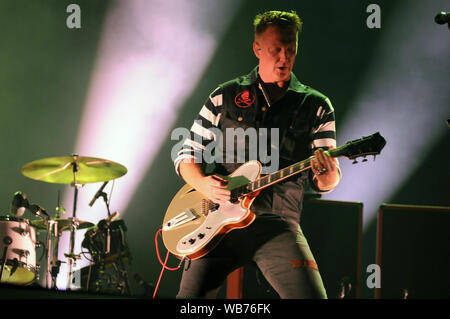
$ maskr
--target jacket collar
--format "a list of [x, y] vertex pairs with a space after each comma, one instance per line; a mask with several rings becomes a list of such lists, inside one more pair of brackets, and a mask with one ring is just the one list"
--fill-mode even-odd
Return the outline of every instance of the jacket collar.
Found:
[[[291, 90], [297, 93], [302, 93], [306, 92], [307, 87], [300, 82], [299, 82], [297, 78], [293, 72], [291, 72], [289, 85], [287, 90]], [[243, 77], [241, 84], [244, 85], [253, 85], [258, 83], [258, 72], [259, 68], [257, 65], [251, 72]]]

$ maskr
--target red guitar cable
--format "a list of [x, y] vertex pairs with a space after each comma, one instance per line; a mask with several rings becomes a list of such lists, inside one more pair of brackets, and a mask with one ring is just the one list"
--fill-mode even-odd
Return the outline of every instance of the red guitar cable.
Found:
[[156, 234], [155, 237], [155, 246], [158, 259], [162, 267], [157, 284], [156, 285], [153, 296], [154, 300], [156, 295], [162, 276], [165, 269], [166, 269], [170, 271], [175, 271], [181, 268], [181, 265], [184, 260], [184, 257], [180, 262], [180, 263], [177, 267], [173, 268], [168, 267], [166, 266], [170, 252], [168, 250], [166, 256], [164, 263], [162, 261], [159, 250], [158, 241], [158, 236], [162, 231], [162, 229], [159, 229]]

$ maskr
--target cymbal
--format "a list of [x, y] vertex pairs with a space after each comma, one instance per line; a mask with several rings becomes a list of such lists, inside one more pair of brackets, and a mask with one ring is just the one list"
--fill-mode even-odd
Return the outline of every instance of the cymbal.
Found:
[[50, 183], [69, 184], [74, 184], [74, 177], [73, 168], [75, 164], [78, 168], [76, 175], [76, 184], [83, 184], [103, 182], [115, 179], [124, 175], [127, 173], [127, 168], [120, 164], [109, 160], [92, 157], [84, 157], [75, 155], [73, 156], [67, 156], [46, 158], [34, 161], [27, 164], [22, 167], [21, 171], [24, 176], [36, 180]]
[[[70, 227], [73, 223], [73, 219], [69, 219], [55, 218], [56, 219], [52, 219], [57, 222], [59, 231], [70, 231]], [[42, 220], [34, 220], [30, 223], [38, 229], [42, 230], [46, 230], [47, 228], [46, 221]], [[78, 222], [77, 230], [88, 228], [94, 226], [94, 224], [89, 222], [76, 219], [77, 224]]]

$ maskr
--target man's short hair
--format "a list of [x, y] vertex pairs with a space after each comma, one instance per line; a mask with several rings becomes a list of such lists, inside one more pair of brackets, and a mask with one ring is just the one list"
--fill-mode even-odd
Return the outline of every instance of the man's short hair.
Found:
[[268, 12], [261, 13], [256, 16], [254, 20], [254, 29], [255, 35], [259, 35], [265, 31], [269, 26], [275, 26], [281, 29], [291, 29], [298, 34], [301, 32], [302, 26], [302, 22], [301, 20], [295, 11], [285, 12], [287, 11], [266, 11]]

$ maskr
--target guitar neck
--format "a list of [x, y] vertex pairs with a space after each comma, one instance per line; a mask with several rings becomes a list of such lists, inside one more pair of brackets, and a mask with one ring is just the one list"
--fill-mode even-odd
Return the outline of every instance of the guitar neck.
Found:
[[[236, 198], [240, 196], [249, 194], [263, 189], [277, 183], [281, 181], [297, 174], [311, 168], [310, 161], [312, 157], [301, 161], [275, 172], [271, 174], [266, 175], [256, 180], [236, 189], [232, 190], [232, 197]], [[332, 157], [339, 157], [339, 148], [328, 151], [324, 152]]]
[[247, 186], [248, 190], [250, 190], [250, 193], [261, 190], [267, 187], [277, 183], [285, 179], [297, 174], [310, 168], [310, 159], [307, 159], [291, 165], [285, 168], [271, 174], [266, 175], [260, 178], [253, 182], [250, 182]]

